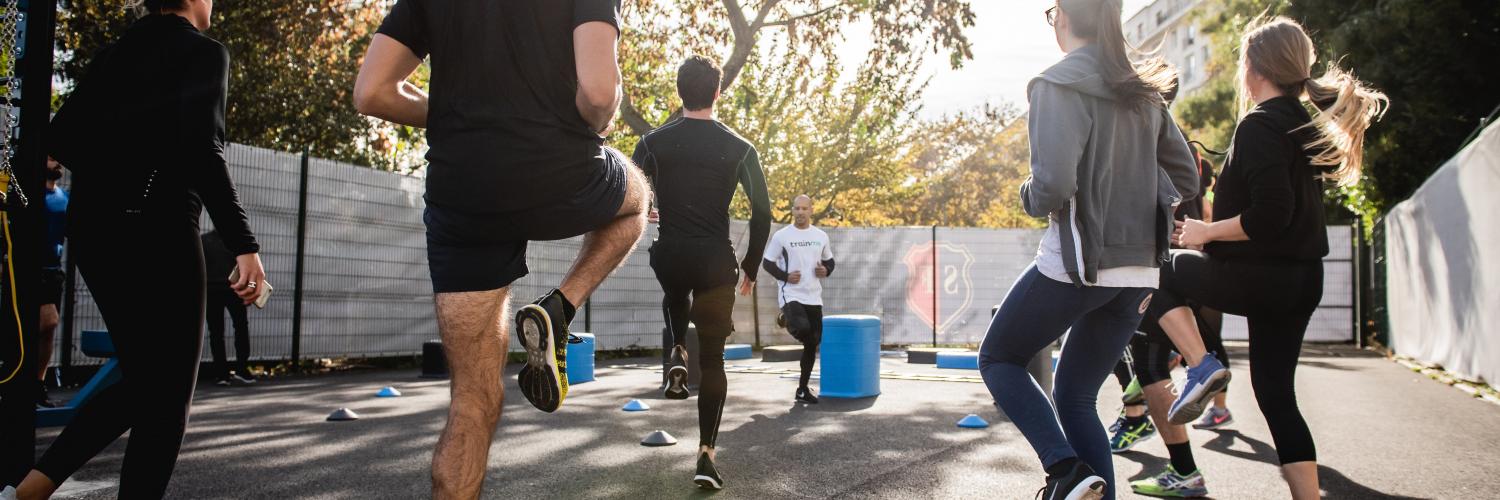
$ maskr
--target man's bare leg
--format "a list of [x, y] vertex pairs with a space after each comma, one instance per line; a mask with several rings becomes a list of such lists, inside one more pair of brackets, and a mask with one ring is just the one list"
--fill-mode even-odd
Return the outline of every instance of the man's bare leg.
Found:
[[501, 416], [503, 393], [501, 382], [508, 342], [508, 331], [502, 318], [508, 318], [508, 287], [502, 289], [478, 292], [440, 293], [436, 295], [436, 307], [441, 337], [451, 376], [448, 420], [433, 455], [432, 466], [432, 497], [436, 499], [475, 499], [479, 497], [486, 470], [492, 437]]
[[[1169, 410], [1175, 398], [1171, 388], [1171, 380], [1162, 380], [1142, 388], [1148, 400], [1146, 406], [1157, 429], [1165, 444], [1178, 444], [1188, 442], [1188, 434], [1185, 426], [1170, 423], [1168, 416]], [[1184, 475], [1193, 471], [1178, 471]]]
[[585, 235], [582, 247], [573, 265], [564, 278], [559, 288], [572, 306], [577, 307], [583, 304], [604, 279], [624, 262], [644, 231], [646, 224], [646, 214], [649, 201], [649, 189], [646, 179], [637, 167], [629, 165], [626, 169], [628, 179], [625, 199], [615, 219], [608, 224]]

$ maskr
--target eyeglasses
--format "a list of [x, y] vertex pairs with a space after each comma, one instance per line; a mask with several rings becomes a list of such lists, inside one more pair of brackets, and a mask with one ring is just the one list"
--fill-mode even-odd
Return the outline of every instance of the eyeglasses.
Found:
[[1045, 14], [1047, 22], [1050, 26], [1055, 26], [1056, 15], [1058, 8], [1055, 5], [1045, 10]]

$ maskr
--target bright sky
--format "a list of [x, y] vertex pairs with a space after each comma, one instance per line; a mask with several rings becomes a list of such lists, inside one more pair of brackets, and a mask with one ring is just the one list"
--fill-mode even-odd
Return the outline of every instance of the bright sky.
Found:
[[[1051, 27], [1046, 24], [1043, 12], [1054, 4], [1054, 0], [971, 0], [971, 5], [976, 15], [976, 24], [966, 31], [973, 45], [974, 58], [966, 62], [963, 68], [954, 70], [948, 65], [946, 57], [930, 57], [924, 70], [932, 79], [923, 100], [923, 116], [933, 118], [976, 107], [985, 103], [1010, 102], [1024, 107], [1026, 85], [1029, 80], [1063, 56], [1055, 41]], [[866, 26], [851, 27], [851, 31], [861, 31], [857, 35], [851, 34], [841, 50], [844, 61], [859, 61], [869, 46]], [[1126, 19], [1152, 0], [1124, 0], [1123, 11]]]

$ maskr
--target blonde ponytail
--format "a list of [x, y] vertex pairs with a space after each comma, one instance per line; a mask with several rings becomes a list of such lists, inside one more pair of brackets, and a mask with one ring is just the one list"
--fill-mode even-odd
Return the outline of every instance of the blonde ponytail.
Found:
[[1330, 171], [1322, 176], [1343, 186], [1352, 185], [1361, 177], [1364, 135], [1371, 124], [1383, 115], [1389, 104], [1387, 97], [1331, 62], [1322, 78], [1311, 78], [1311, 69], [1316, 59], [1313, 43], [1299, 24], [1285, 16], [1253, 20], [1242, 39], [1239, 98], [1242, 110], [1248, 109], [1248, 89], [1244, 88], [1244, 72], [1252, 71], [1276, 85], [1284, 95], [1301, 98], [1305, 95], [1318, 111], [1306, 126], [1315, 129], [1314, 138], [1306, 146], [1315, 153], [1310, 163]]
[[1318, 153], [1312, 159], [1312, 165], [1333, 168], [1323, 177], [1336, 181], [1341, 187], [1355, 184], [1361, 176], [1364, 136], [1370, 125], [1381, 117], [1388, 108], [1389, 101], [1386, 95], [1369, 87], [1349, 73], [1331, 63], [1322, 77], [1305, 81], [1304, 89], [1308, 99], [1319, 111], [1308, 126], [1317, 129], [1316, 138], [1307, 146]]

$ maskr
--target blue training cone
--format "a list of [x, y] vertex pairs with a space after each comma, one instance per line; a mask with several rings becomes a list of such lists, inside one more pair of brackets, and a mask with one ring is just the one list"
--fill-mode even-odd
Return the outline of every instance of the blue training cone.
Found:
[[970, 414], [957, 422], [957, 426], [961, 428], [987, 428], [990, 424], [976, 414]]
[[377, 391], [376, 397], [384, 398], [393, 397], [398, 397], [402, 395], [402, 393], [391, 386], [383, 387], [378, 393]]
[[633, 399], [622, 407], [622, 411], [635, 412], [651, 410], [649, 406], [643, 402], [637, 399]]

